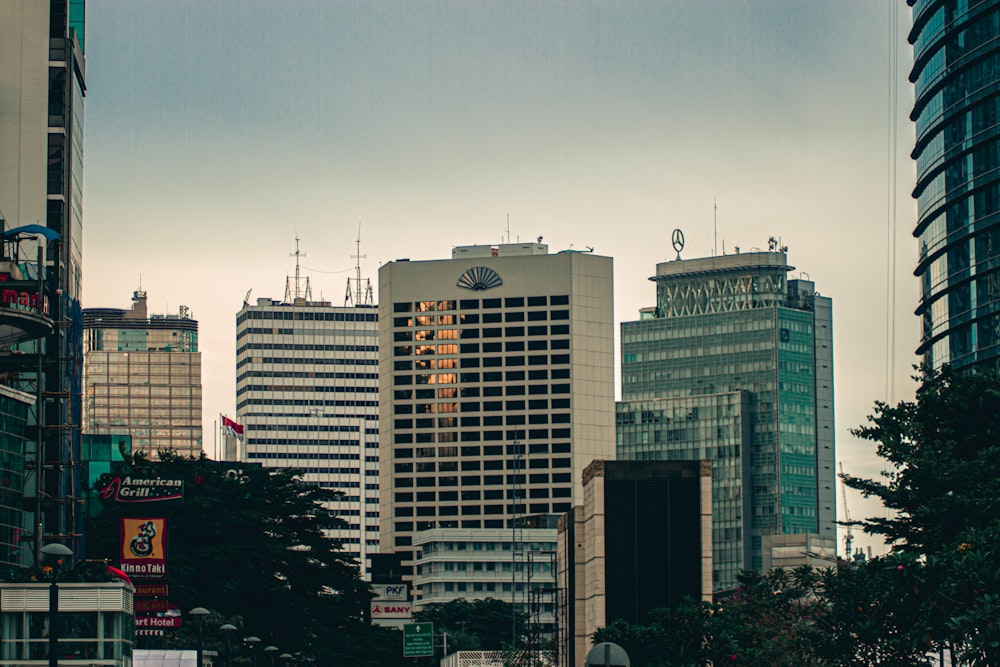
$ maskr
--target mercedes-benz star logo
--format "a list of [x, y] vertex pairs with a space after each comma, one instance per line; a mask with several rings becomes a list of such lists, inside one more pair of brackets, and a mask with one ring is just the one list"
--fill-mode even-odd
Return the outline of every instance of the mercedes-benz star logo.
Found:
[[680, 253], [684, 247], [684, 235], [681, 229], [678, 228], [673, 230], [671, 239], [673, 247], [677, 253], [677, 259], [680, 259]]

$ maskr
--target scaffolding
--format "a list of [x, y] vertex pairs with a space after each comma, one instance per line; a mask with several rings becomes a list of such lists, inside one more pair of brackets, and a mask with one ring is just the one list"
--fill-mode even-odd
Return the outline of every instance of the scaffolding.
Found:
[[[23, 232], [16, 230], [4, 231], [2, 261], [6, 271], [5, 289], [26, 290], [27, 305], [22, 298], [19, 305], [37, 309], [38, 315], [49, 322], [48, 331], [0, 347], [0, 382], [36, 397], [28, 416], [28, 433], [24, 454], [24, 487], [21, 532], [23, 563], [29, 565], [39, 563], [41, 549], [48, 540], [69, 543], [79, 556], [83, 553], [82, 535], [80, 441], [82, 398], [82, 314], [78, 301], [69, 297], [59, 280], [59, 272], [54, 259], [59, 256], [60, 238], [43, 235], [32, 226]], [[36, 251], [34, 261], [24, 260], [33, 253], [24, 251], [24, 244]]]

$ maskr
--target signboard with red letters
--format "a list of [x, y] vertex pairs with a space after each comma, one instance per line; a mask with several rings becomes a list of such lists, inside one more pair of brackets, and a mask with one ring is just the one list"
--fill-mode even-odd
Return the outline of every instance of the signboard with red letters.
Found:
[[403, 601], [371, 601], [371, 620], [386, 619], [411, 619], [411, 603]]

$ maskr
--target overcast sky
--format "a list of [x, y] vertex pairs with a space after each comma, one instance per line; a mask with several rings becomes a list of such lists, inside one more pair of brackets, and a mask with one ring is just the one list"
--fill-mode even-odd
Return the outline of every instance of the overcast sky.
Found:
[[[241, 0], [89, 0], [87, 8], [87, 94], [85, 128], [84, 307], [127, 307], [140, 281], [154, 313], [175, 313], [183, 303], [199, 321], [203, 360], [205, 447], [211, 454], [218, 413], [235, 414], [235, 316], [245, 296], [282, 298], [297, 234], [315, 297], [342, 304], [360, 222], [364, 276], [376, 283], [378, 266], [396, 258], [448, 258], [453, 245], [502, 242], [509, 214], [511, 241], [543, 238], [552, 251], [589, 246], [615, 260], [616, 320], [637, 320], [638, 308], [653, 304], [655, 263], [672, 258], [670, 230], [681, 227], [687, 238], [684, 258], [765, 247], [772, 234], [789, 247], [789, 261], [833, 298], [838, 459], [853, 474], [878, 475], [873, 446], [855, 440], [847, 430], [865, 421], [875, 400], [910, 398], [917, 340], [913, 185], [911, 101], [908, 9], [896, 0], [828, 2], [787, 0], [614, 2], [364, 2]], [[887, 315], [895, 291], [895, 353], [887, 352]], [[879, 511], [852, 494], [849, 499], [854, 517]], [[894, 196], [896, 267], [889, 272], [891, 215]], [[890, 179], [891, 134], [897, 134], [896, 185]], [[890, 117], [891, 90], [897, 90], [898, 113]], [[712, 203], [717, 202], [717, 242]]]

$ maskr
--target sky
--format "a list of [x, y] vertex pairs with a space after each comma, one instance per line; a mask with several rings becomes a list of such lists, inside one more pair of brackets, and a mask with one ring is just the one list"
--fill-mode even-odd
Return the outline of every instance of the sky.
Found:
[[[271, 0], [88, 0], [84, 197], [84, 307], [129, 307], [133, 290], [146, 289], [151, 313], [175, 313], [186, 304], [199, 322], [203, 380], [205, 448], [213, 454], [218, 413], [235, 414], [235, 316], [246, 296], [282, 299], [297, 236], [315, 298], [342, 305], [360, 228], [362, 275], [377, 289], [377, 268], [389, 260], [448, 258], [453, 246], [543, 238], [552, 251], [588, 247], [615, 260], [615, 321], [637, 320], [639, 308], [655, 303], [654, 265], [673, 258], [671, 230], [684, 230], [686, 259], [762, 248], [772, 236], [788, 247], [788, 261], [833, 299], [837, 457], [849, 474], [877, 477], [882, 468], [872, 445], [849, 434], [872, 413], [873, 402], [911, 399], [917, 339], [913, 182], [910, 65], [908, 8], [896, 0], [825, 2], [706, 0], [520, 2]], [[880, 507], [850, 491], [846, 501], [854, 518], [881, 514]], [[873, 539], [856, 533], [855, 545], [881, 547]]]

